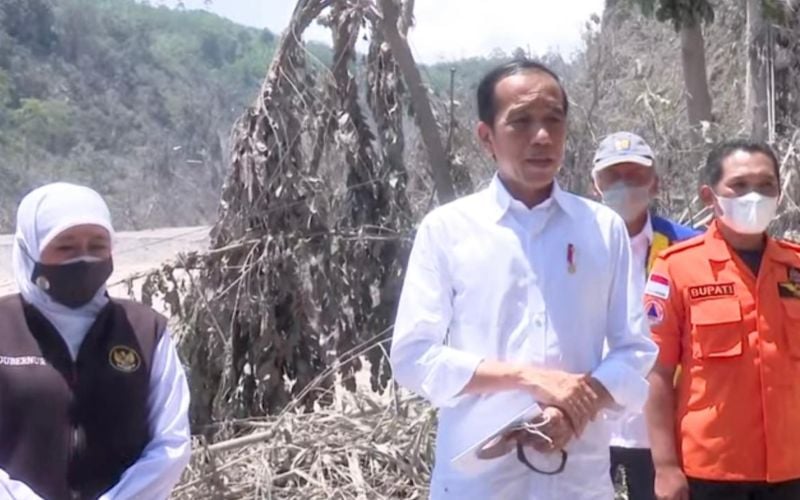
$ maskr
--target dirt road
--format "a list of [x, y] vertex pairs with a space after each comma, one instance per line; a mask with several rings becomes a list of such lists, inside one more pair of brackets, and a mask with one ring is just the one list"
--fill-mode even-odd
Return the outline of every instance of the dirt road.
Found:
[[[116, 283], [132, 275], [152, 269], [173, 258], [179, 253], [206, 249], [208, 242], [208, 226], [165, 228], [141, 231], [117, 233], [114, 247], [115, 271], [109, 282]], [[13, 293], [16, 289], [11, 267], [11, 247], [14, 235], [0, 235], [0, 294]], [[111, 288], [111, 295], [127, 296], [127, 292], [122, 284]]]

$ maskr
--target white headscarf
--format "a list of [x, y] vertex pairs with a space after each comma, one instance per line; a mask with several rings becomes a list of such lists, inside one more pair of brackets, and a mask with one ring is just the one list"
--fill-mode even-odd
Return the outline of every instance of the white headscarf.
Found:
[[103, 227], [108, 231], [113, 241], [114, 234], [109, 210], [103, 198], [95, 191], [87, 187], [66, 183], [54, 183], [37, 188], [24, 197], [17, 210], [17, 226], [12, 251], [12, 265], [17, 286], [24, 299], [43, 313], [64, 338], [70, 348], [73, 359], [77, 356], [78, 348], [99, 312], [108, 303], [105, 284], [89, 303], [77, 309], [71, 309], [54, 301], [49, 295], [35, 285], [31, 279], [35, 264], [40, 258], [42, 250], [60, 233], [75, 226], [91, 224]]

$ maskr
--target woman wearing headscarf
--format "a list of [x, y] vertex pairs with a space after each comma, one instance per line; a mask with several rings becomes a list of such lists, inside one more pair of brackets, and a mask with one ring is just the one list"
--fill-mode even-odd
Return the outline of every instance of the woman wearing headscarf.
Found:
[[0, 498], [60, 500], [129, 499], [156, 500], [166, 499], [188, 461], [191, 449], [188, 416], [189, 394], [185, 376], [163, 317], [142, 304], [108, 297], [105, 284], [112, 272], [113, 229], [109, 211], [100, 195], [87, 187], [55, 182], [32, 191], [19, 204], [12, 254], [13, 269], [19, 293], [0, 298]]

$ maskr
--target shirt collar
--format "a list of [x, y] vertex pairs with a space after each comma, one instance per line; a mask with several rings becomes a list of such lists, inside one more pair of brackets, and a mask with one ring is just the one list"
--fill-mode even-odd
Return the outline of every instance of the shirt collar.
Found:
[[731, 259], [731, 255], [730, 248], [719, 230], [718, 223], [715, 219], [709, 226], [704, 238], [707, 249], [707, 253], [709, 260], [723, 262]]
[[[705, 243], [709, 260], [723, 262], [732, 259], [732, 250], [723, 237], [719, 229], [718, 223], [715, 219], [710, 225], [705, 235]], [[767, 240], [764, 250], [764, 256], [781, 263], [792, 266], [800, 266], [800, 258], [793, 252], [781, 246], [774, 238], [767, 236]]]
[[652, 243], [653, 239], [654, 232], [652, 224], [651, 216], [648, 212], [646, 222], [642, 230], [638, 234], [631, 237], [631, 245], [635, 244], [639, 242], [646, 243], [646, 246], [648, 246]]
[[[489, 214], [495, 222], [499, 221], [507, 212], [511, 205], [513, 198], [497, 174], [495, 174], [486, 190], [487, 197], [489, 202]], [[566, 192], [562, 190], [558, 182], [554, 180], [551, 194], [548, 200], [553, 200], [558, 207], [571, 217], [575, 217], [577, 213], [572, 200]]]

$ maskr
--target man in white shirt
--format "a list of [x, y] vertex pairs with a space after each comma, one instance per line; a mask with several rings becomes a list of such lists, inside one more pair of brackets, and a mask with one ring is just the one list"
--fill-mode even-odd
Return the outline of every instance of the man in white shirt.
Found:
[[[603, 203], [616, 211], [624, 220], [631, 240], [632, 268], [629, 292], [632, 301], [642, 301], [649, 270], [660, 252], [675, 243], [695, 236], [697, 231], [665, 218], [650, 213], [650, 203], [657, 193], [659, 181], [654, 163], [654, 152], [642, 137], [628, 132], [615, 132], [601, 141], [595, 154], [592, 175], [596, 191], [602, 196]], [[639, 410], [625, 413], [614, 426], [611, 442], [611, 474], [615, 481], [624, 481], [629, 500], [655, 500], [654, 483], [655, 475], [644, 416]], [[645, 310], [645, 316], [651, 319], [648, 314], [653, 312]], [[624, 474], [620, 474], [620, 469], [624, 469]]]
[[[498, 172], [487, 189], [435, 209], [425, 217], [417, 231], [400, 300], [391, 353], [394, 376], [399, 383], [431, 401], [440, 411], [431, 499], [609, 500], [614, 496], [608, 473], [610, 428], [606, 418], [624, 408], [639, 409], [646, 400], [648, 388], [645, 378], [656, 356], [656, 347], [643, 333], [642, 303], [629, 301], [630, 247], [624, 222], [611, 209], [562, 191], [554, 179], [564, 157], [568, 100], [556, 75], [546, 67], [531, 61], [518, 60], [490, 71], [478, 86], [479, 137], [496, 162]], [[464, 474], [449, 462], [466, 444], [453, 437], [451, 430], [487, 394], [515, 390], [531, 393], [544, 409], [544, 431], [552, 440], [529, 443], [543, 455], [565, 450], [569, 457], [562, 472], [550, 476], [533, 472], [512, 453], [497, 459], [503, 462], [488, 473]], [[610, 347], [604, 358], [604, 342]]]

